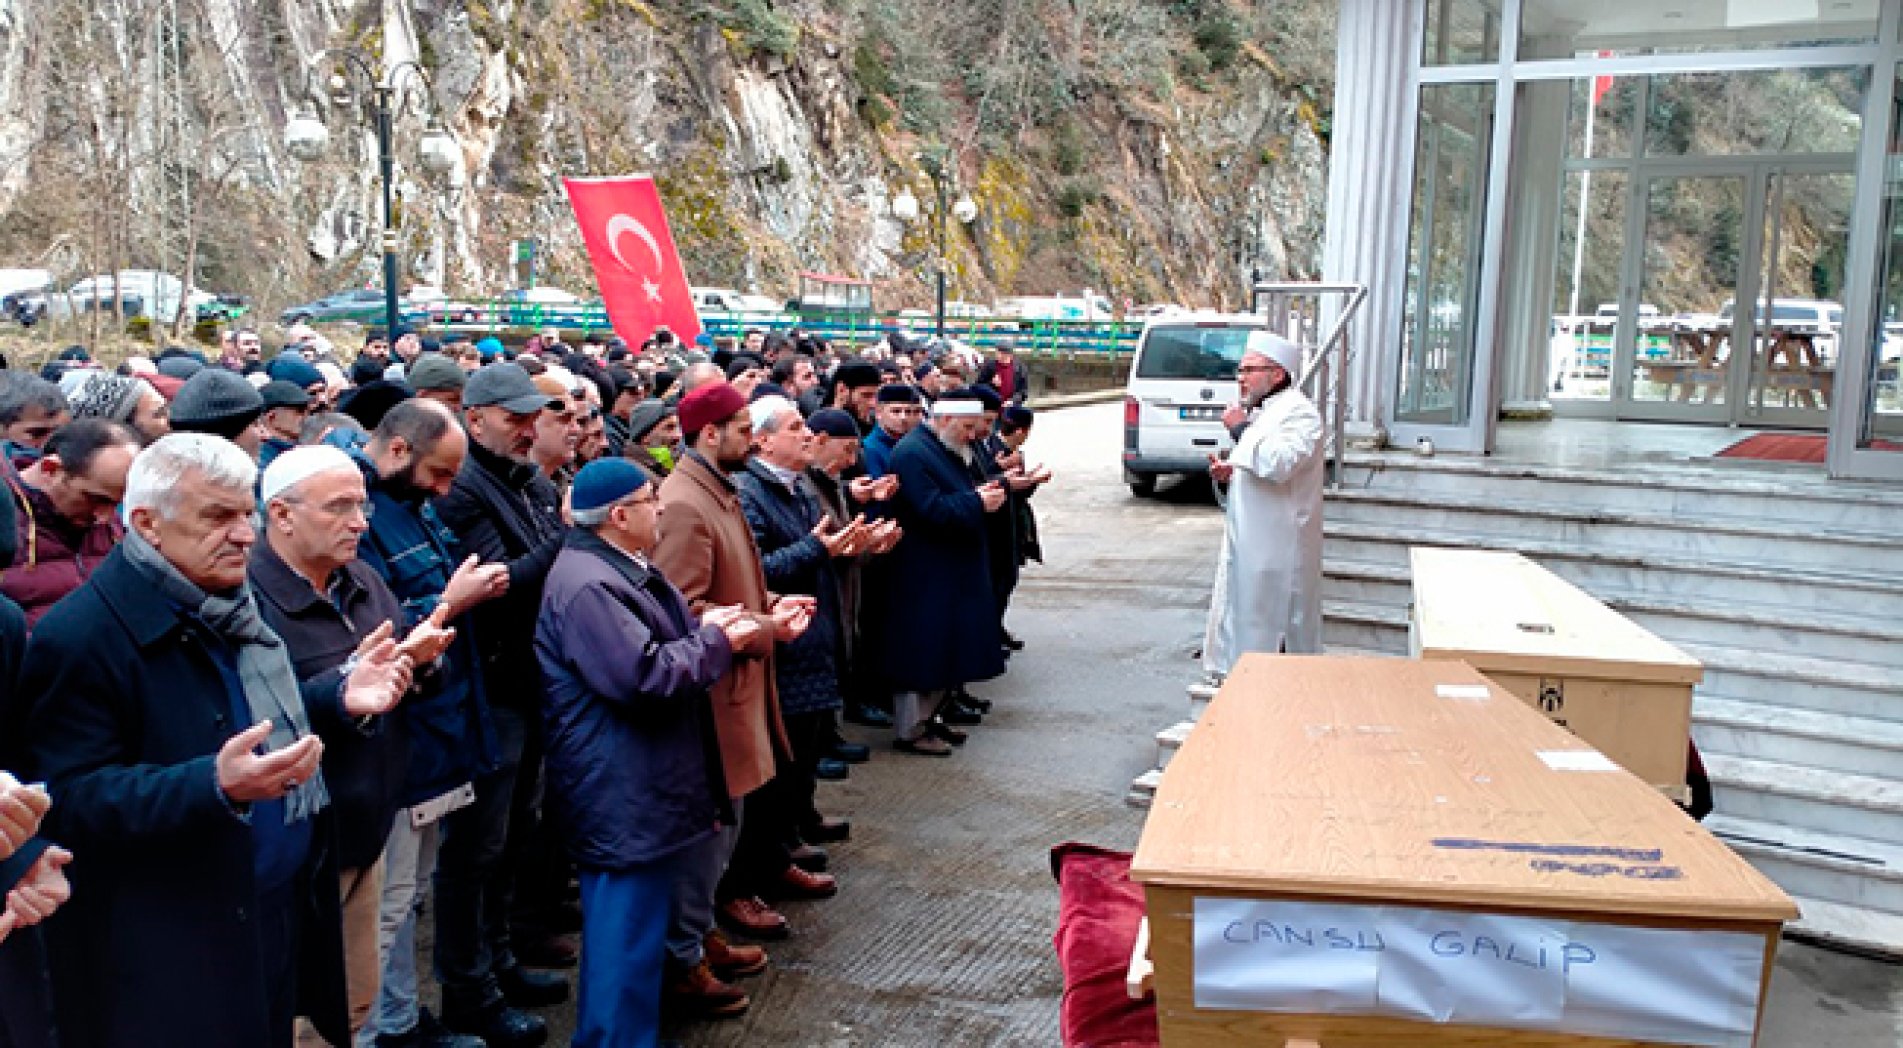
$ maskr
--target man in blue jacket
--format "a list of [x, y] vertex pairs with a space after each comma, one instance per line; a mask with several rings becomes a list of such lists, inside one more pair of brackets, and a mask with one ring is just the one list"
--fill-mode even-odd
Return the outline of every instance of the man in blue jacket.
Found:
[[889, 384], [880, 387], [877, 393], [875, 417], [876, 425], [864, 438], [863, 463], [866, 475], [876, 479], [886, 475], [893, 470], [890, 464], [893, 450], [904, 437], [918, 426], [924, 412], [918, 388], [904, 384]]
[[625, 459], [602, 459], [583, 467], [570, 492], [574, 524], [545, 582], [533, 644], [545, 686], [542, 713], [547, 742], [545, 806], [580, 871], [585, 942], [574, 1046], [640, 1048], [656, 1044], [675, 858], [733, 820], [707, 691], [731, 666], [734, 648], [745, 644], [760, 626], [736, 607], [717, 607], [697, 622], [683, 597], [647, 560], [658, 539], [659, 496], [647, 473]]
[[473, 778], [496, 769], [497, 747], [479, 672], [479, 659], [468, 611], [507, 591], [507, 565], [478, 563], [473, 555], [463, 560], [458, 542], [438, 518], [429, 500], [447, 493], [467, 453], [467, 438], [448, 407], [419, 397], [395, 405], [382, 417], [366, 446], [350, 451], [363, 474], [372, 511], [358, 550], [362, 563], [382, 578], [401, 605], [405, 630], [430, 619], [459, 633], [437, 668], [400, 710], [412, 750], [400, 809], [384, 850], [381, 956], [383, 968], [378, 1004], [358, 1044], [426, 1048], [479, 1048], [476, 1038], [449, 1034], [419, 1003], [415, 931], [443, 838], [444, 817], [474, 801]]

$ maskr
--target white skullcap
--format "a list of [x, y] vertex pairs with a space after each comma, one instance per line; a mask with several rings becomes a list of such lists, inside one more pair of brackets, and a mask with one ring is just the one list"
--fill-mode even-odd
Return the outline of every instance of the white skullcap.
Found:
[[270, 375], [261, 369], [250, 373], [244, 376], [246, 380], [255, 388], [260, 389], [271, 381]]
[[142, 376], [157, 375], [157, 367], [149, 357], [135, 355], [127, 357], [124, 362], [127, 369], [131, 374]]
[[749, 404], [748, 409], [754, 430], [761, 430], [782, 412], [790, 410], [797, 411], [797, 406], [785, 397], [774, 395], [768, 395], [754, 400]]
[[580, 386], [580, 382], [573, 373], [566, 368], [559, 365], [545, 365], [544, 374], [560, 383], [565, 390], [572, 390]]
[[338, 365], [325, 361], [315, 365], [324, 378], [327, 388], [340, 388], [348, 386], [349, 382], [341, 369]]
[[281, 452], [264, 472], [260, 485], [260, 500], [268, 503], [311, 477], [335, 471], [346, 471], [354, 474], [359, 473], [358, 467], [345, 452], [331, 445], [296, 446]]
[[952, 418], [957, 417], [982, 417], [984, 410], [984, 403], [974, 396], [969, 398], [946, 396], [941, 396], [933, 405], [931, 410], [934, 417]]
[[1299, 346], [1287, 339], [1266, 331], [1256, 331], [1249, 334], [1244, 350], [1245, 354], [1252, 353], [1260, 354], [1279, 365], [1288, 372], [1292, 380], [1300, 381], [1302, 374], [1303, 352]]

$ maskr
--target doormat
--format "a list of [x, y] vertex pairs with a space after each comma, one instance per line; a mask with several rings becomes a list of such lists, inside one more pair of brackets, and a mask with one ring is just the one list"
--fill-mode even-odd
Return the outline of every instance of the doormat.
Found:
[[[1762, 433], [1743, 439], [1718, 452], [1715, 457], [1721, 457], [1817, 464], [1825, 463], [1828, 438], [1823, 434], [1796, 434]], [[1903, 451], [1903, 444], [1882, 440], [1874, 440], [1870, 446], [1873, 450], [1892, 451]]]

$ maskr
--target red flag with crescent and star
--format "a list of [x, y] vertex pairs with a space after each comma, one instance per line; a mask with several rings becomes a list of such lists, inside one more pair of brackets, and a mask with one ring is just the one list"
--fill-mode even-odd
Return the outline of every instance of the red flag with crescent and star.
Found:
[[682, 268], [655, 182], [649, 175], [600, 178], [567, 178], [563, 181], [583, 236], [614, 333], [637, 347], [659, 326], [666, 326], [680, 341], [691, 345], [702, 329], [689, 284]]

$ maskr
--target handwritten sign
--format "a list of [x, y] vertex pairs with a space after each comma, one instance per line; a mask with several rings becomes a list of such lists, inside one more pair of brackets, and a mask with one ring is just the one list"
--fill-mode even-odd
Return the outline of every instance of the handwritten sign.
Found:
[[1749, 1048], [1753, 1038], [1765, 940], [1750, 933], [1620, 927], [1569, 920], [1392, 906], [1366, 906], [1245, 899], [1197, 898], [1194, 909], [1194, 993], [1197, 1008], [1324, 1014], [1381, 1015], [1429, 1022], [1557, 1031], [1592, 1036]]

